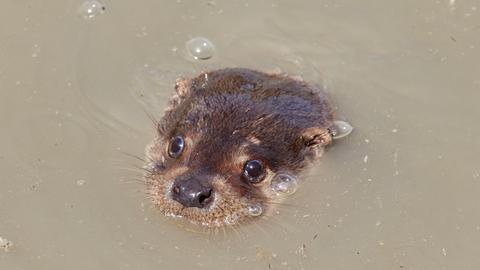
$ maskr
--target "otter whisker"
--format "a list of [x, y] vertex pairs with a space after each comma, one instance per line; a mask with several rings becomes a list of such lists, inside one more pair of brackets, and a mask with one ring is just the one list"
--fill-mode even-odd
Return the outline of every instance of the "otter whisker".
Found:
[[264, 221], [262, 224], [264, 226], [270, 226], [271, 230], [273, 231], [278, 229], [279, 227], [283, 232], [287, 232], [286, 233], [293, 231], [290, 229], [288, 229], [284, 226], [286, 226], [284, 222], [281, 222], [277, 221], [278, 218], [279, 217], [270, 215], [270, 216], [265, 215], [260, 218]]
[[151, 121], [154, 128], [155, 129], [157, 129], [160, 123], [160, 121], [155, 118], [157, 117], [155, 117], [149, 112], [144, 108], [143, 110], [145, 114]]
[[128, 157], [130, 157], [140, 161], [144, 163], [147, 163], [147, 160], [146, 159], [141, 157], [137, 155], [122, 151], [120, 151], [122, 154]]
[[140, 184], [144, 185], [146, 182], [146, 180], [141, 178], [131, 178], [127, 179], [121, 180], [122, 183], [131, 184]]
[[270, 205], [276, 208], [280, 208], [279, 207], [284, 209], [293, 210], [301, 209], [303, 207], [301, 206], [296, 204], [286, 203], [282, 201], [283, 202], [268, 201], [263, 202], [267, 205]]

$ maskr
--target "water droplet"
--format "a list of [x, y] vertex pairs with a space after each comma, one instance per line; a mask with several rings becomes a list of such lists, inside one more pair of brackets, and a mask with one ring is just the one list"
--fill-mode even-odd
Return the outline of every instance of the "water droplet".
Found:
[[335, 120], [332, 132], [332, 135], [334, 139], [339, 139], [345, 137], [350, 134], [353, 130], [354, 129], [348, 122], [337, 120]]
[[91, 19], [98, 15], [102, 14], [104, 13], [106, 8], [104, 4], [98, 1], [94, 0], [87, 0], [89, 1], [85, 1], [80, 5], [79, 9], [79, 13], [86, 19]]
[[271, 187], [273, 191], [279, 195], [290, 195], [296, 192], [298, 186], [298, 182], [297, 178], [291, 175], [283, 173], [280, 173], [275, 176], [271, 183]]
[[263, 213], [263, 209], [261, 205], [259, 204], [254, 204], [247, 206], [247, 210], [249, 215], [254, 216], [259, 216]]
[[186, 48], [189, 54], [196, 60], [205, 60], [209, 59], [213, 56], [215, 51], [215, 47], [213, 43], [211, 41], [206, 38], [202, 37], [196, 37], [186, 42]]

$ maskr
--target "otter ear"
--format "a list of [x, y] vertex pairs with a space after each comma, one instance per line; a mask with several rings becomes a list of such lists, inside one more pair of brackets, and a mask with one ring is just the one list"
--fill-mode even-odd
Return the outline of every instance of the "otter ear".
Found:
[[332, 136], [328, 129], [324, 129], [316, 127], [313, 127], [306, 129], [301, 136], [304, 146], [308, 147], [323, 146], [329, 145], [332, 141]]
[[180, 104], [181, 104], [184, 99], [191, 94], [191, 90], [192, 82], [190, 79], [183, 78], [181, 77], [177, 79], [176, 78], [175, 87], [176, 94], [172, 95], [169, 100], [168, 106], [165, 110], [165, 117], [172, 111]]
[[175, 90], [178, 96], [181, 98], [188, 96], [190, 94], [192, 85], [192, 81], [189, 79], [183, 78], [181, 77], [176, 80], [175, 86]]

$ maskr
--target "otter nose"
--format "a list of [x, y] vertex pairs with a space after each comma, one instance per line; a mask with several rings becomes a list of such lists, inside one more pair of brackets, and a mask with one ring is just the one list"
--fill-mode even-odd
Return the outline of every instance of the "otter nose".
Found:
[[189, 180], [176, 180], [172, 187], [172, 198], [186, 207], [192, 207], [203, 208], [207, 206], [211, 202], [213, 195], [213, 191], [211, 187], [205, 185], [194, 179]]

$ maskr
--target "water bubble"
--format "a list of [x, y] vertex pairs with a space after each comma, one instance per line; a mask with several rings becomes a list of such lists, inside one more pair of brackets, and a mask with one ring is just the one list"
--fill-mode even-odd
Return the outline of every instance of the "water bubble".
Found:
[[259, 204], [253, 204], [248, 206], [247, 207], [247, 211], [249, 215], [254, 216], [260, 216], [263, 212], [263, 207]]
[[0, 249], [5, 251], [8, 252], [9, 250], [13, 245], [14, 244], [10, 241], [4, 238], [0, 237]]
[[196, 37], [186, 42], [186, 48], [189, 54], [196, 60], [205, 60], [209, 59], [214, 56], [215, 47], [213, 43], [209, 40], [207, 38], [201, 37]]
[[296, 192], [298, 185], [298, 183], [297, 178], [291, 175], [283, 173], [280, 173], [275, 176], [271, 183], [271, 187], [273, 191], [279, 195], [290, 195]]
[[40, 48], [38, 44], [34, 44], [33, 49], [33, 53], [32, 51], [31, 57], [34, 58], [38, 57], [38, 56], [40, 52]]
[[91, 19], [98, 15], [102, 14], [104, 13], [106, 8], [104, 4], [98, 1], [94, 0], [87, 0], [89, 1], [85, 1], [80, 5], [79, 9], [79, 13], [86, 19]]
[[77, 186], [81, 186], [85, 185], [86, 181], [86, 180], [81, 179], [76, 181]]
[[354, 129], [348, 122], [337, 120], [334, 121], [334, 126], [332, 132], [333, 139], [339, 139], [345, 137], [350, 134], [353, 130]]
[[227, 216], [224, 220], [226, 224], [234, 224], [238, 221], [239, 217], [237, 214], [234, 214]]

